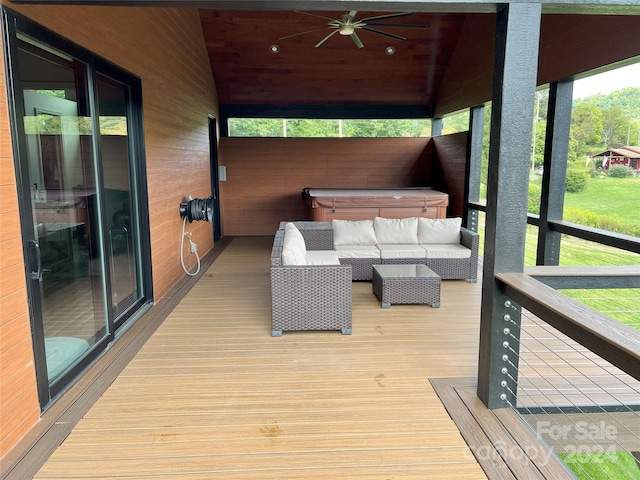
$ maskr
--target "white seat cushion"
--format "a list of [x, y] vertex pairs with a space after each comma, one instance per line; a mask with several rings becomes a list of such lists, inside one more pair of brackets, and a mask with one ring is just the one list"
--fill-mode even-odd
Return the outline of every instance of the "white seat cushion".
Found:
[[376, 246], [354, 245], [346, 245], [342, 246], [336, 246], [335, 250], [339, 258], [380, 258], [380, 250]]
[[306, 247], [304, 239], [301, 233], [293, 223], [287, 223], [285, 226], [285, 230], [282, 253], [282, 263], [284, 266], [299, 265], [306, 265]]
[[460, 243], [460, 230], [462, 223], [462, 218], [457, 217], [453, 218], [439, 219], [418, 218], [418, 240], [420, 244], [456, 244]]
[[375, 217], [373, 221], [376, 238], [379, 244], [418, 244], [418, 221], [417, 217], [405, 218], [396, 218], [390, 219], [379, 217]]
[[425, 250], [421, 245], [403, 244], [380, 244], [377, 246], [380, 251], [380, 257], [383, 259], [393, 259], [416, 258], [425, 259]]
[[310, 250], [306, 252], [306, 265], [310, 265], [314, 266], [321, 265], [340, 265], [339, 261], [338, 256], [335, 251], [331, 250], [327, 251], [321, 250]]
[[421, 245], [425, 250], [427, 259], [467, 259], [471, 257], [471, 250], [463, 245], [457, 244], [427, 244]]
[[346, 245], [360, 245], [375, 246], [377, 241], [374, 229], [373, 220], [362, 220], [358, 221], [338, 220], [334, 219], [332, 222], [334, 247]]

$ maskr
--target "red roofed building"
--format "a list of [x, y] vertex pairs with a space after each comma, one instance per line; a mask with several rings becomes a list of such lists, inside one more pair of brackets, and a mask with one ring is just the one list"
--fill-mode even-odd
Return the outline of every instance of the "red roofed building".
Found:
[[631, 170], [638, 171], [640, 170], [640, 146], [623, 146], [618, 148], [612, 148], [597, 154], [590, 156], [593, 158], [597, 158], [602, 157], [602, 168], [608, 170], [613, 165], [623, 165]]

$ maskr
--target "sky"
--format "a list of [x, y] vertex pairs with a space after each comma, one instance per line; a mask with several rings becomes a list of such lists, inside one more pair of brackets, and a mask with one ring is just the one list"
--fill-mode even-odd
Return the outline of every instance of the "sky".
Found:
[[640, 88], [640, 63], [631, 65], [593, 76], [575, 81], [573, 89], [573, 98], [582, 98], [593, 95], [599, 94], [605, 94], [628, 87], [633, 87]]

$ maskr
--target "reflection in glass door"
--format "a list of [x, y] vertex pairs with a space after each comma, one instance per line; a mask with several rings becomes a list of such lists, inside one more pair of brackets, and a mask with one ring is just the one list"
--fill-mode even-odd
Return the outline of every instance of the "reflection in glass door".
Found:
[[22, 41], [19, 50], [20, 81], [24, 106], [24, 131], [26, 142], [26, 155], [20, 160], [28, 162], [28, 182], [30, 189], [33, 236], [39, 247], [39, 275], [32, 279], [30, 295], [39, 295], [41, 323], [44, 345], [48, 383], [52, 385], [75, 365], [97, 343], [109, 334], [103, 299], [104, 280], [96, 183], [91, 122], [89, 108], [80, 92], [87, 91], [86, 78], [86, 66], [80, 62], [38, 48], [32, 44]]
[[137, 272], [139, 246], [136, 229], [131, 227], [136, 223], [133, 217], [135, 211], [132, 207], [133, 195], [133, 188], [130, 164], [130, 149], [127, 120], [127, 101], [128, 87], [103, 75], [97, 75], [96, 81], [98, 98], [102, 179], [104, 186], [104, 198], [106, 225], [108, 236], [108, 247], [107, 256], [110, 268], [111, 304], [116, 317], [124, 312], [142, 297]]
[[117, 329], [136, 318], [152, 301], [148, 216], [138, 214], [147, 197], [141, 110], [142, 98], [140, 79], [24, 18], [2, 9], [8, 72], [9, 102], [20, 208], [36, 374], [40, 404], [43, 409], [61, 392], [116, 338]]

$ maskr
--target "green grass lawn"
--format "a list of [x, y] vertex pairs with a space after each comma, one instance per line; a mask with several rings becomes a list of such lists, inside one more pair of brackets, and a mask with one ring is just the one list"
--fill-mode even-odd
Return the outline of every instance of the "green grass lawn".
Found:
[[[640, 296], [640, 289], [583, 289], [579, 290], [562, 290], [564, 294], [609, 316], [636, 329], [640, 330], [640, 309], [638, 308]], [[563, 234], [560, 255], [560, 266], [619, 266], [640, 265], [640, 255], [568, 236]], [[524, 266], [532, 266], [536, 264], [537, 227], [528, 224], [526, 233]], [[483, 252], [484, 236], [484, 215], [480, 215], [480, 251]], [[627, 188], [636, 184], [630, 182], [626, 184]], [[640, 211], [640, 205], [635, 209]]]
[[586, 454], [575, 454], [571, 455], [561, 454], [560, 457], [573, 471], [580, 480], [606, 480], [617, 479], [640, 480], [640, 470], [633, 456], [627, 452], [606, 452], [608, 453]]
[[[624, 233], [632, 235], [637, 232], [640, 225], [640, 178], [629, 177], [623, 178], [588, 178], [585, 190], [579, 193], [566, 193], [565, 198], [565, 212], [569, 209], [576, 209], [617, 220]], [[565, 294], [640, 331], [640, 311], [637, 306], [640, 295], [640, 289], [599, 290], [563, 290]], [[615, 266], [640, 265], [640, 255], [565, 236], [563, 235], [560, 258], [560, 265], [569, 266]], [[525, 259], [525, 265], [535, 265], [535, 255], [537, 228], [528, 226]]]
[[[604, 176], [591, 177], [585, 170], [586, 185], [583, 191], [578, 193], [566, 192], [564, 202], [564, 217], [567, 221], [617, 232], [633, 236], [640, 236], [640, 177], [633, 177], [619, 178]], [[530, 186], [536, 187], [539, 195], [542, 177], [531, 174], [530, 179]]]
[[565, 198], [565, 208], [575, 208], [589, 211], [596, 214], [614, 216], [629, 223], [640, 224], [640, 177], [613, 178], [609, 177], [596, 178], [588, 178], [585, 190], [579, 193], [566, 193]]

